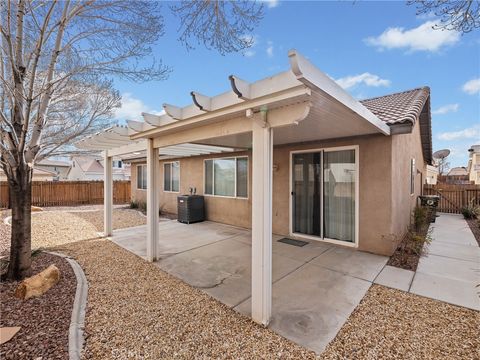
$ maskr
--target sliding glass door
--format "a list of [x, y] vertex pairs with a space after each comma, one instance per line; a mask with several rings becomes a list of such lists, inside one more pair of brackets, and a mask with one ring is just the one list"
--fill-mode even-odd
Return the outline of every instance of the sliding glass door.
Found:
[[296, 153], [292, 154], [292, 229], [294, 233], [335, 240], [350, 242], [355, 242], [356, 190], [356, 153], [354, 149], [342, 150], [331, 150]]

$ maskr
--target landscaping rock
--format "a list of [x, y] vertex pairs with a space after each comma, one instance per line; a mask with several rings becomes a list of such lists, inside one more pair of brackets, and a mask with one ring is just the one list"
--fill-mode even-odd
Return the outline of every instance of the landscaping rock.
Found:
[[60, 271], [55, 265], [51, 265], [41, 272], [33, 276], [22, 281], [18, 286], [15, 291], [15, 297], [20, 298], [18, 299], [26, 300], [33, 297], [37, 297], [42, 295], [50, 289], [54, 285], [59, 282], [60, 276]]

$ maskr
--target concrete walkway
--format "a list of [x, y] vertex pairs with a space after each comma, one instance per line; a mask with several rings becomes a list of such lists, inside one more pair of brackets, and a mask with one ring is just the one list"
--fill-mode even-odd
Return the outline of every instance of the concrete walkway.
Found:
[[[281, 237], [273, 235], [273, 313], [270, 329], [320, 354], [334, 337], [364, 296], [374, 280], [386, 264], [388, 258], [311, 240], [303, 248], [278, 242]], [[161, 221], [160, 226], [159, 238], [161, 258], [157, 263], [160, 268], [209, 294], [230, 307], [246, 315], [250, 315], [251, 277], [251, 234], [249, 230], [207, 221], [195, 224], [187, 225], [172, 221]], [[146, 256], [146, 230], [143, 226], [114, 231], [113, 241], [140, 256]]]
[[461, 215], [442, 213], [431, 226], [432, 230], [432, 241], [426, 250], [426, 254], [420, 258], [416, 272], [393, 267], [387, 265], [375, 280], [378, 284], [457, 305], [471, 309], [480, 310], [480, 287], [476, 287], [480, 282], [480, 249], [468, 225]]
[[480, 287], [476, 287], [480, 282], [480, 249], [468, 225], [461, 215], [441, 213], [433, 225], [432, 242], [429, 246], [427, 255], [421, 258], [410, 289], [412, 293], [480, 311], [480, 301], [479, 297]]

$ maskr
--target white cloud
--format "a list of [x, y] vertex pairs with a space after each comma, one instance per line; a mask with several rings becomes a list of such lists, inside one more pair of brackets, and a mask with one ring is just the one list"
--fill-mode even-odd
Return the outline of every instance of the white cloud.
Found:
[[438, 135], [439, 140], [448, 140], [446, 141], [465, 139], [476, 139], [480, 140], [480, 126], [472, 126], [474, 127], [467, 128], [462, 130], [450, 132], [445, 132]]
[[467, 93], [471, 95], [473, 95], [480, 92], [480, 78], [476, 78], [468, 81], [463, 85], [462, 90]]
[[432, 112], [432, 114], [442, 115], [450, 112], [456, 112], [458, 109], [459, 108], [459, 104], [455, 103], [456, 104], [448, 104], [440, 107]]
[[261, 1], [265, 2], [268, 8], [274, 8], [278, 6], [280, 2], [279, 0], [263, 0]]
[[376, 87], [385, 86], [387, 87], [390, 86], [391, 82], [390, 80], [380, 78], [380, 76], [366, 72], [361, 74], [340, 78], [335, 80], [341, 87], [345, 89], [349, 89], [357, 85], [362, 83], [368, 86]]
[[155, 114], [161, 114], [163, 111], [156, 111], [150, 108], [141, 100], [137, 98], [133, 97], [131, 93], [126, 92], [122, 94], [121, 107], [116, 109], [114, 117], [115, 119], [126, 120], [141, 120], [141, 112], [147, 112]]
[[246, 49], [243, 53], [244, 56], [248, 57], [252, 57], [257, 53], [253, 50], [249, 49], [247, 51]]
[[259, 37], [258, 35], [250, 34], [246, 34], [242, 36], [242, 40], [243, 39], [247, 41], [251, 44], [251, 46], [243, 51], [243, 55], [247, 57], [252, 57], [256, 55], [256, 51], [254, 48], [258, 45], [259, 41]]
[[274, 53], [274, 48], [273, 43], [272, 41], [268, 41], [268, 45], [266, 49], [266, 54], [267, 52], [268, 57], [273, 57]]
[[452, 45], [460, 40], [460, 33], [456, 31], [433, 29], [433, 27], [438, 23], [435, 21], [428, 21], [417, 27], [407, 30], [401, 27], [395, 27], [389, 28], [377, 37], [368, 37], [365, 41], [368, 45], [375, 46], [381, 50], [388, 49], [405, 49], [409, 51], [424, 51], [435, 52], [446, 46]]

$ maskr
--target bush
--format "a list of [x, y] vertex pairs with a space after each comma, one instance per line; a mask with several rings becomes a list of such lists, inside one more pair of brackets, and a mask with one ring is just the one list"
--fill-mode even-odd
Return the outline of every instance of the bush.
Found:
[[475, 198], [474, 198], [472, 199], [471, 199], [468, 205], [463, 207], [461, 211], [465, 219], [476, 219], [479, 217], [480, 213], [480, 206], [476, 204], [475, 203]]
[[428, 210], [424, 207], [420, 206], [417, 205], [414, 210], [413, 213], [413, 218], [414, 228], [416, 232], [422, 232], [425, 228], [429, 226]]
[[145, 213], [146, 213], [146, 203], [142, 202], [131, 201], [129, 207], [132, 209], [137, 209], [142, 212]]

